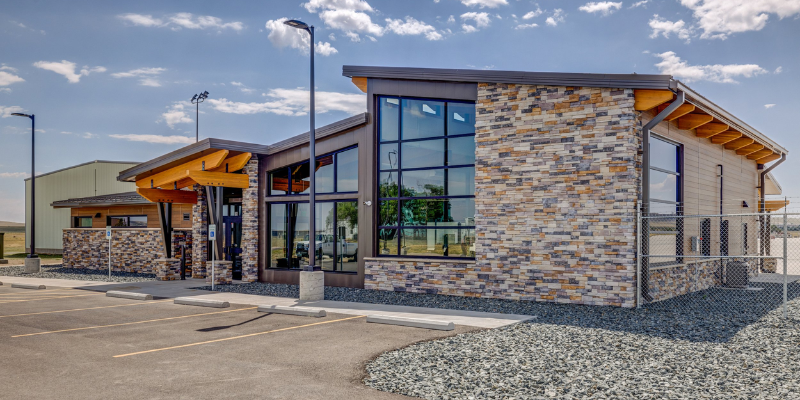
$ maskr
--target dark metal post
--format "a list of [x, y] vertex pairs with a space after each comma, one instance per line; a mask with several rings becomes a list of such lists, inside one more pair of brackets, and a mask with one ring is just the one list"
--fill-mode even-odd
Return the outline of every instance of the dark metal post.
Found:
[[35, 178], [35, 115], [31, 113], [30, 117], [32, 124], [32, 134], [31, 136], [32, 140], [31, 177], [31, 236], [30, 253], [27, 258], [35, 258], [39, 257], [35, 253]]
[[199, 102], [196, 103], [196, 142], [199, 142]]
[[315, 172], [316, 168], [315, 151], [315, 99], [314, 48], [314, 27], [310, 25], [309, 30], [311, 43], [310, 44], [310, 135], [309, 148], [310, 156], [309, 172], [310, 176], [309, 213], [309, 261], [308, 270], [311, 271], [317, 270], [315, 259], [316, 261], [315, 214]]

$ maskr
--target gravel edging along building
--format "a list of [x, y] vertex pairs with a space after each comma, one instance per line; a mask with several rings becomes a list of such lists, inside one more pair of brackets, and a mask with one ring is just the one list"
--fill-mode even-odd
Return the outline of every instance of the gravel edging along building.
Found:
[[[206, 139], [120, 172], [119, 181], [136, 182], [139, 194], [156, 203], [167, 221], [169, 204], [192, 204], [193, 278], [209, 275], [209, 251], [218, 251], [218, 259], [228, 259], [227, 248], [241, 261], [241, 280], [298, 284], [300, 268], [314, 255], [324, 272], [325, 285], [379, 290], [596, 305], [636, 306], [636, 209], [643, 204], [660, 213], [718, 212], [722, 193], [726, 213], [740, 213], [761, 204], [764, 194], [779, 194], [779, 184], [764, 171], [766, 163], [781, 163], [788, 150], [668, 75], [547, 73], [345, 66], [342, 73], [366, 94], [366, 112], [317, 129], [315, 173], [317, 188], [316, 250], [308, 249], [308, 133], [269, 145]], [[687, 292], [688, 269], [704, 267], [675, 262], [643, 276], [642, 287], [664, 299]], [[207, 225], [216, 222], [238, 225], [239, 235], [226, 233], [213, 250], [207, 239]], [[159, 276], [170, 280], [175, 261], [165, 249], [154, 267]], [[676, 231], [676, 252], [690, 251], [690, 239]], [[217, 275], [219, 284], [231, 282], [230, 266], [223, 263]], [[717, 185], [718, 165], [725, 167], [725, 187]], [[730, 240], [746, 243], [757, 240], [754, 226], [751, 235]], [[763, 194], [758, 190], [760, 178], [766, 179]]]

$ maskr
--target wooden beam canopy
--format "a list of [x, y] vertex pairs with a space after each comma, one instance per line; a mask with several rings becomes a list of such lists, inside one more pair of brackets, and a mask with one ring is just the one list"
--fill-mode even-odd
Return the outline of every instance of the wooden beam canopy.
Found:
[[189, 178], [201, 186], [210, 186], [249, 189], [249, 175], [243, 174], [218, 172], [198, 171], [188, 171], [188, 178]]
[[362, 92], [367, 93], [367, 78], [365, 77], [352, 77], [351, 80]]
[[767, 156], [759, 159], [757, 159], [757, 163], [760, 164], [765, 164], [769, 162], [774, 161], [781, 158], [781, 155], [777, 153], [773, 153], [773, 154]]
[[674, 95], [671, 91], [667, 90], [636, 89], [634, 92], [635, 101], [634, 106], [635, 110], [640, 111], [649, 110], [669, 101], [673, 99]]
[[736, 151], [737, 156], [738, 155], [748, 155], [757, 151], [762, 150], [765, 146], [757, 143], [753, 143], [753, 144], [745, 146]]
[[[253, 154], [249, 153], [243, 153], [226, 158], [218, 167], [210, 170], [210, 172], [236, 172], [244, 168], [251, 158]], [[196, 183], [192, 179], [188, 178], [188, 171], [185, 177], [177, 181], [176, 188], [180, 189], [191, 186]]]
[[756, 160], [764, 157], [769, 155], [773, 153], [773, 151], [769, 149], [764, 149], [757, 151], [748, 155], [747, 156], [748, 159], [752, 160]]
[[727, 130], [727, 131], [717, 134], [711, 137], [711, 142], [715, 144], [719, 144], [723, 145], [734, 140], [743, 137], [742, 133], [732, 130]]
[[724, 145], [725, 149], [732, 150], [737, 150], [743, 147], [754, 143], [754, 139], [746, 137], [742, 137], [729, 142]]
[[[695, 105], [687, 103], [681, 105], [674, 111], [666, 117], [663, 119], [667, 121], [672, 121], [676, 119], [692, 112], [696, 109]], [[657, 107], [658, 114], [661, 112], [668, 107], [671, 103], [667, 104], [663, 104]]]
[[220, 166], [230, 152], [227, 150], [221, 150], [214, 153], [207, 155], [172, 168], [149, 177], [135, 181], [138, 188], [154, 188], [163, 187], [169, 189], [174, 189], [174, 183], [186, 177], [186, 170], [192, 170], [197, 171], [214, 169]]
[[[713, 121], [714, 117], [710, 115], [702, 114], [688, 114], [678, 119], [678, 126], [680, 129], [687, 130], [695, 129], [705, 124], [707, 124]], [[724, 130], [720, 130], [720, 132], [727, 130], [727, 125]]]
[[197, 204], [197, 195], [195, 191], [179, 190], [151, 189], [147, 188], [137, 188], [137, 193], [150, 202], [159, 203], [190, 204]]
[[[763, 209], [768, 212], [772, 212], [777, 211], [788, 205], [790, 202], [787, 200], [766, 200], [763, 204], [764, 208]], [[761, 202], [759, 202], [759, 206], [761, 206]]]

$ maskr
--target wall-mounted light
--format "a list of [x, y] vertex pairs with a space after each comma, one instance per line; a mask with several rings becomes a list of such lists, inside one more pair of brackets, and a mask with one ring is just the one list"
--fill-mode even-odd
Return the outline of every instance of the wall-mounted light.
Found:
[[101, 218], [101, 212], [100, 214], [99, 212], [95, 214], [94, 217], [95, 218]]
[[749, 208], [749, 204], [745, 201], [743, 199], [742, 203], [742, 207], [747, 208]]

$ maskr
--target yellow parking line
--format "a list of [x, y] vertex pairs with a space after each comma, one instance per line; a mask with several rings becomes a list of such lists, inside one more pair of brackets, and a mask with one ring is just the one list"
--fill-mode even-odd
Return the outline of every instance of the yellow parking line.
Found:
[[0, 296], [7, 296], [30, 295], [49, 295], [55, 292], [71, 291], [75, 291], [77, 289], [61, 289], [36, 291], [32, 291], [29, 289], [22, 289], [22, 291], [12, 293], [8, 293], [0, 294]]
[[38, 301], [39, 300], [60, 299], [64, 298], [81, 297], [90, 296], [105, 295], [105, 293], [97, 293], [93, 294], [89, 294], [69, 296], [49, 297], [39, 297], [32, 299], [18, 300], [14, 300], [0, 301], [0, 304], [12, 303], [17, 302]]
[[334, 320], [318, 322], [309, 324], [278, 329], [268, 331], [249, 334], [225, 338], [181, 345], [162, 348], [143, 351], [113, 356], [113, 358], [118, 358], [142, 354], [155, 352], [175, 349], [195, 346], [219, 342], [244, 338], [278, 332], [296, 329], [313, 326], [361, 318], [366, 316], [354, 316], [356, 317], [351, 317]]
[[168, 302], [174, 300], [169, 299], [167, 300], [163, 300], [147, 302], [134, 303], [118, 305], [104, 306], [76, 309], [61, 310], [40, 312], [32, 313], [21, 314], [7, 315], [0, 315], [0, 318], [15, 317], [35, 315], [57, 313], [63, 313], [68, 312], [90, 310], [99, 309], [120, 307], [131, 306], [144, 305], [155, 304], [163, 302]]
[[240, 309], [221, 311], [208, 313], [196, 314], [174, 317], [156, 319], [116, 324], [97, 326], [84, 327], [51, 331], [18, 335], [10, 336], [13, 338], [48, 334], [83, 330], [115, 327], [138, 324], [163, 321], [187, 318], [216, 314], [236, 312], [255, 309], [258, 307], [249, 307]]

